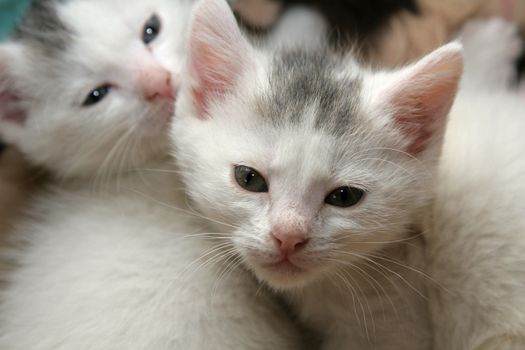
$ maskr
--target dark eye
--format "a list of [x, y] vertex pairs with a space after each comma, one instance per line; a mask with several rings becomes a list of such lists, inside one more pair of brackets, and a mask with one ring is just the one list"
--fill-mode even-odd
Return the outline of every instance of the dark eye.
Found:
[[235, 178], [237, 182], [240, 186], [248, 191], [253, 192], [268, 192], [268, 187], [266, 182], [262, 175], [261, 175], [255, 170], [249, 167], [243, 166], [235, 166]]
[[351, 207], [359, 203], [361, 199], [362, 199], [364, 195], [364, 191], [360, 189], [352, 187], [345, 186], [336, 189], [329, 194], [325, 199], [325, 203], [333, 206], [346, 208]]
[[90, 106], [96, 104], [105, 98], [109, 93], [111, 89], [111, 85], [104, 85], [95, 89], [89, 93], [87, 97], [83, 103], [83, 106]]
[[152, 42], [157, 37], [160, 32], [161, 28], [161, 24], [160, 20], [157, 15], [153, 15], [146, 23], [144, 26], [142, 35], [142, 39], [143, 41], [146, 45]]

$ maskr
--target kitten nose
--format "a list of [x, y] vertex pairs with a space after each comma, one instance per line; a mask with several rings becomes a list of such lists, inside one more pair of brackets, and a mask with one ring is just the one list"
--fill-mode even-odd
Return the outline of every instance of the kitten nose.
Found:
[[175, 90], [172, 84], [172, 77], [169, 71], [161, 67], [151, 67], [153, 68], [144, 69], [140, 75], [140, 84], [145, 100], [151, 101], [160, 98], [171, 100], [175, 99]]
[[280, 229], [272, 231], [272, 235], [278, 244], [281, 252], [286, 258], [291, 255], [303, 247], [307, 244], [308, 240], [304, 233], [298, 230], [278, 230]]

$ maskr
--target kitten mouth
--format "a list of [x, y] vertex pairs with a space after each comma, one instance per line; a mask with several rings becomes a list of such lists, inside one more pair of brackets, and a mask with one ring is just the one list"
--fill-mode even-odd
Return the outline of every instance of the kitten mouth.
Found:
[[282, 258], [272, 262], [259, 263], [255, 271], [259, 278], [275, 288], [286, 290], [301, 287], [306, 285], [315, 279], [316, 273], [315, 274], [316, 266], [310, 266], [306, 262], [306, 265], [288, 258]]
[[264, 268], [276, 272], [288, 274], [296, 274], [305, 272], [305, 269], [292, 262], [289, 258], [285, 257], [276, 262], [272, 263], [268, 263], [263, 265]]

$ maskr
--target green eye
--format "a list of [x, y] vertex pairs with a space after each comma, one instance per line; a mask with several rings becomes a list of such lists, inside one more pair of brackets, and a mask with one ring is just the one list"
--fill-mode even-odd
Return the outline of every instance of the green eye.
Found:
[[258, 172], [256, 170], [246, 166], [242, 166], [238, 165], [234, 169], [235, 178], [238, 184], [244, 189], [251, 192], [268, 192], [268, 186], [263, 176]]
[[143, 42], [147, 45], [157, 38], [156, 37], [159, 35], [161, 28], [161, 24], [160, 20], [157, 15], [153, 15], [146, 23], [144, 26], [143, 31], [142, 38]]
[[365, 192], [362, 190], [354, 187], [344, 186], [336, 189], [327, 195], [325, 199], [325, 203], [333, 206], [345, 208], [351, 207], [359, 203], [363, 197]]
[[111, 85], [104, 85], [99, 87], [98, 87], [90, 92], [83, 103], [84, 108], [85, 107], [90, 106], [96, 104], [104, 99], [109, 93], [111, 89]]

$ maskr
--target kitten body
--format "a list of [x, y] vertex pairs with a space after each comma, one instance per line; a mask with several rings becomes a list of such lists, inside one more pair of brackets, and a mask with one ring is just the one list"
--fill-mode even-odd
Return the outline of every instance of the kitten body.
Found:
[[437, 177], [434, 199], [426, 225], [428, 273], [443, 288], [429, 290], [435, 337], [434, 348], [439, 349], [472, 349], [478, 350], [521, 349], [525, 347], [523, 282], [525, 274], [523, 270], [524, 231], [523, 208], [525, 164], [520, 153], [524, 146], [521, 131], [525, 128], [523, 116], [525, 105], [522, 97], [515, 90], [514, 64], [520, 53], [522, 44], [515, 26], [501, 20], [469, 22], [462, 32], [461, 39], [465, 46], [466, 72], [462, 82], [462, 90], [451, 112]]
[[265, 55], [254, 51], [242, 36], [224, 1], [209, 0], [201, 2], [195, 13], [189, 37], [187, 64], [172, 133], [176, 148], [175, 155], [183, 171], [183, 179], [196, 206], [203, 214], [234, 227], [221, 228], [230, 234], [237, 253], [258, 278], [286, 296], [302, 320], [322, 334], [324, 349], [431, 349], [432, 341], [425, 288], [426, 282], [420, 223], [430, 198], [429, 189], [447, 113], [454, 97], [462, 67], [460, 51], [456, 45], [445, 47], [412, 66], [393, 73], [372, 73], [357, 66], [351, 59], [338, 57], [321, 48], [278, 50]]
[[167, 126], [171, 118], [178, 76], [177, 63], [181, 60], [186, 18], [190, 15], [191, 2], [179, 1], [123, 2], [73, 1], [37, 1], [12, 40], [0, 47], [0, 133], [11, 143], [19, 147], [32, 162], [47, 168], [54, 177], [36, 195], [27, 209], [27, 215], [8, 236], [8, 244], [2, 247], [1, 258], [10, 266], [2, 275], [3, 288], [0, 292], [0, 349], [295, 349], [298, 343], [294, 328], [280, 307], [233, 258], [220, 235], [209, 232], [205, 218], [195, 215], [187, 204], [176, 170], [166, 155]]
[[476, 91], [475, 93], [464, 93], [458, 97], [462, 103], [455, 106], [451, 115], [437, 181], [436, 195], [428, 225], [428, 249], [429, 273], [444, 289], [432, 291], [431, 302], [435, 333], [435, 349], [522, 349], [525, 345], [524, 323], [525, 307], [523, 292], [525, 275], [523, 253], [525, 248], [523, 210], [525, 163], [522, 159], [524, 118], [523, 113], [525, 106], [522, 97], [505, 93]]
[[5, 286], [0, 295], [0, 348], [5, 349], [247, 349], [294, 349], [299, 340], [279, 304], [255, 283], [252, 277], [229, 256], [219, 236], [202, 234], [209, 231], [202, 221], [192, 215], [172, 175], [144, 173], [142, 178], [136, 174], [124, 175], [103, 194], [95, 194], [83, 184], [70, 184], [47, 189], [36, 198], [30, 211], [33, 220], [26, 220], [13, 232], [11, 243], [14, 247], [3, 251], [3, 258], [13, 263], [12, 273], [4, 277]]

